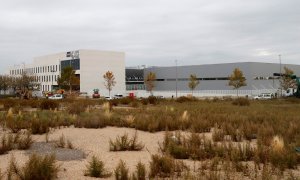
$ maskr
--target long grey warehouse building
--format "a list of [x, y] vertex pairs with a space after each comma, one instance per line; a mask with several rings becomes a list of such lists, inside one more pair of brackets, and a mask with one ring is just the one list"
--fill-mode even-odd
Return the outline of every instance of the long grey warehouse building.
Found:
[[280, 73], [280, 66], [283, 73], [284, 71], [284, 67], [286, 67], [293, 70], [295, 75], [300, 76], [300, 65], [282, 64], [282, 65], [274, 63], [246, 62], [242, 62], [238, 63], [211, 64], [203, 65], [176, 66], [168, 67], [149, 67], [144, 70], [144, 76], [146, 77], [149, 72], [154, 72], [156, 75], [155, 87], [154, 91], [169, 92], [174, 94], [176, 89], [180, 92], [191, 93], [191, 92], [188, 86], [190, 74], [195, 74], [200, 81], [200, 85], [195, 88], [194, 92], [202, 94], [211, 92], [215, 94], [235, 94], [235, 91], [232, 90], [232, 87], [228, 86], [229, 78], [228, 78], [235, 68], [238, 68], [243, 71], [243, 73], [246, 79], [247, 86], [240, 88], [240, 93], [250, 95], [257, 94], [263, 92], [271, 92], [275, 93], [279, 89], [280, 85], [279, 81], [279, 77], [274, 77], [272, 73]]

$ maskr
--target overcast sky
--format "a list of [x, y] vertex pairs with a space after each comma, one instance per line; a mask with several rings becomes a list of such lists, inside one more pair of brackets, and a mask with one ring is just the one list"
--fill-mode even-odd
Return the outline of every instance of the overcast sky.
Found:
[[175, 65], [175, 59], [179, 60], [177, 65], [203, 64], [246, 61], [267, 62], [278, 62], [278, 54], [282, 54], [282, 62], [300, 64], [300, 0], [146, 0], [50, 0], [0, 0], [0, 72], [4, 72], [8, 66], [24, 62], [30, 63], [33, 57], [78, 49], [92, 49], [121, 51], [126, 53], [126, 66], [146, 65], [151, 66], [162, 66]]

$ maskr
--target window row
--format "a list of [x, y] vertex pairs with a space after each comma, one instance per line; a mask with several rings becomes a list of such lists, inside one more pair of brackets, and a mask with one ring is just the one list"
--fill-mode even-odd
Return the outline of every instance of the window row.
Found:
[[[30, 74], [35, 73], [42, 73], [53, 72], [51, 73], [55, 72], [60, 71], [60, 65], [51, 65], [49, 66], [43, 66], [31, 68], [25, 68], [25, 72]], [[20, 75], [24, 73], [24, 69], [16, 69], [14, 70], [10, 70], [10, 75]]]
[[49, 75], [47, 76], [35, 76], [35, 82], [57, 82], [57, 80], [59, 77], [59, 75]]

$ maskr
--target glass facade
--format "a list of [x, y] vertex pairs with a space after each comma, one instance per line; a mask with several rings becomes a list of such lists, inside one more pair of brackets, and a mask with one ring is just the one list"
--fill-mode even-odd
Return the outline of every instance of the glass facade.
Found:
[[61, 69], [65, 69], [63, 68], [68, 67], [70, 66], [75, 70], [80, 70], [80, 59], [73, 59], [71, 60], [62, 60], [61, 63]]

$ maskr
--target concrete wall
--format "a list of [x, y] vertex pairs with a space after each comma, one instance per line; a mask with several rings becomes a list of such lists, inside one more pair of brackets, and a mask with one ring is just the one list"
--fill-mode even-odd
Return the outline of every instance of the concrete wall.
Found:
[[103, 75], [108, 71], [112, 71], [115, 77], [116, 85], [112, 89], [111, 96], [115, 94], [125, 94], [125, 54], [120, 52], [99, 51], [85, 50], [80, 50], [80, 61], [81, 65], [80, 74], [81, 81], [80, 82], [81, 88], [81, 92], [86, 92], [89, 94], [93, 94], [93, 89], [98, 88], [101, 96], [108, 96], [108, 90], [105, 88]]

